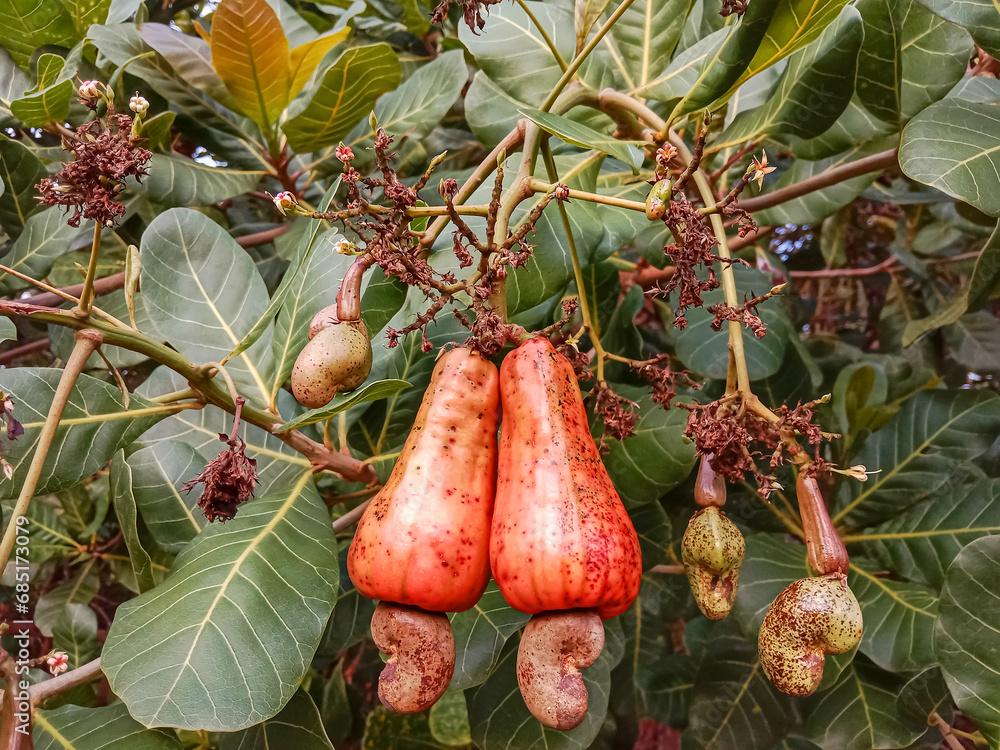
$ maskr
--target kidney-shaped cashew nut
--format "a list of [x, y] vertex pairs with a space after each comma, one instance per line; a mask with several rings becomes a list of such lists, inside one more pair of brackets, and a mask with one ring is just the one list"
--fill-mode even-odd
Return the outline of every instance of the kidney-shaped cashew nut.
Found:
[[379, 678], [378, 695], [385, 706], [398, 713], [415, 713], [428, 709], [442, 696], [449, 686], [455, 666], [455, 642], [450, 622], [444, 613], [430, 612], [417, 608], [383, 601], [377, 606], [371, 622], [371, 633], [375, 643], [389, 658]]
[[604, 644], [604, 627], [595, 609], [581, 609], [535, 615], [526, 626], [521, 637], [516, 668], [518, 683], [524, 700], [531, 713], [544, 724], [559, 730], [569, 730], [579, 725], [586, 716], [588, 708], [588, 695], [580, 670], [591, 665], [601, 654]]
[[682, 558], [692, 591], [700, 609], [709, 619], [722, 619], [728, 615], [732, 607], [738, 586], [740, 573], [745, 554], [745, 540], [736, 525], [716, 506], [708, 506], [697, 512], [690, 521], [682, 540]]

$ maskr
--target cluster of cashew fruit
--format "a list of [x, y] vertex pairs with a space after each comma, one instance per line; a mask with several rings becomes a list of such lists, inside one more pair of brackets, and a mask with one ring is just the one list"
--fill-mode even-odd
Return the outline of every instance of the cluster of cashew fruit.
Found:
[[329, 403], [337, 393], [353, 390], [363, 383], [372, 368], [372, 349], [369, 336], [360, 314], [360, 292], [363, 275], [372, 261], [363, 255], [350, 267], [339, 290], [336, 303], [319, 311], [311, 322], [308, 335], [309, 340], [296, 359], [291, 376], [292, 391], [298, 401], [309, 408], [319, 408]]
[[[541, 722], [563, 731], [579, 725], [586, 715], [588, 695], [580, 670], [594, 663], [604, 647], [603, 620], [623, 612], [636, 597], [642, 573], [638, 537], [605, 469], [590, 432], [579, 386], [571, 364], [544, 338], [529, 339], [506, 357], [500, 369], [471, 349], [455, 348], [440, 356], [411, 431], [387, 483], [373, 499], [361, 519], [347, 558], [350, 576], [361, 594], [380, 601], [372, 620], [372, 638], [389, 657], [378, 683], [379, 698], [397, 712], [418, 712], [430, 707], [445, 693], [454, 671], [455, 645], [447, 613], [474, 607], [492, 574], [509, 605], [533, 616], [522, 633], [516, 667], [518, 682], [527, 707]], [[502, 399], [503, 417], [499, 446], [496, 433]]]
[[[849, 564], [847, 552], [830, 519], [816, 479], [802, 472], [796, 480], [796, 490], [807, 548], [807, 560], [818, 576], [796, 581], [781, 592], [767, 612], [758, 636], [759, 655], [766, 675], [779, 690], [792, 695], [805, 696], [814, 693], [821, 683], [826, 654], [846, 653], [860, 641], [863, 629], [861, 608], [845, 580]], [[691, 518], [682, 543], [682, 559], [698, 606], [708, 619], [721, 619], [729, 614], [735, 597], [746, 545], [738, 529], [721, 510], [726, 498], [725, 482], [711, 469], [711, 456], [704, 456], [699, 469], [695, 491], [696, 502], [703, 507]]]

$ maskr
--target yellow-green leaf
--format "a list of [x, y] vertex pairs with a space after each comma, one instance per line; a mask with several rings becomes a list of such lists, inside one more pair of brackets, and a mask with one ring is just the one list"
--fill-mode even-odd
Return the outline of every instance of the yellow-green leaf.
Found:
[[290, 73], [291, 86], [288, 97], [289, 101], [301, 91], [323, 58], [334, 46], [347, 39], [350, 29], [346, 27], [340, 30], [320, 37], [314, 40], [298, 46], [291, 50], [290, 57], [291, 62]]
[[211, 41], [212, 62], [220, 77], [242, 111], [264, 129], [271, 127], [287, 104], [291, 79], [291, 58], [288, 41], [277, 16], [265, 0], [223, 0], [213, 18]]

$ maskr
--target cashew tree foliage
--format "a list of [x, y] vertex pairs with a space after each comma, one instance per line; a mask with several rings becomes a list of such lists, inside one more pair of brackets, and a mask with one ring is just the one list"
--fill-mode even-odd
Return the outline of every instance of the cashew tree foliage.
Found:
[[[0, 0], [0, 512], [0, 688], [0, 746], [24, 750], [342, 748], [845, 750], [1000, 747], [1000, 89], [1000, 13], [995, 2], [923, 0], [243, 0]], [[525, 704], [518, 648], [532, 613], [514, 608], [499, 569], [473, 606], [437, 618], [456, 643], [450, 684], [428, 710], [394, 713], [380, 687], [398, 665], [371, 640], [376, 602], [360, 593], [348, 553], [362, 513], [413, 453], [407, 440], [442, 353], [467, 346], [487, 369], [539, 336], [567, 373], [563, 394], [581, 390], [588, 417], [575, 423], [596, 446], [590, 481], [607, 473], [641, 549], [641, 580], [626, 609], [603, 620], [603, 649], [558, 667], [583, 692], [583, 714], [558, 729]], [[442, 438], [438, 471], [449, 480], [449, 441]], [[557, 587], [571, 575], [556, 564], [542, 573]]]

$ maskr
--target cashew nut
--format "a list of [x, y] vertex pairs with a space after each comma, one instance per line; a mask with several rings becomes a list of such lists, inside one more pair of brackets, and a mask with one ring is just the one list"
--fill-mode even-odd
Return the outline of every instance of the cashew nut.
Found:
[[600, 656], [604, 645], [604, 629], [597, 611], [591, 608], [558, 612], [537, 614], [529, 621], [522, 634], [518, 654], [516, 672], [521, 694], [529, 710], [542, 723], [559, 730], [569, 730], [579, 725], [586, 716], [588, 708], [588, 693], [579, 670], [590, 666]]
[[447, 690], [453, 674], [455, 663], [455, 644], [451, 625], [445, 613], [430, 612], [414, 607], [382, 601], [376, 608], [371, 621], [371, 631], [374, 642], [389, 658], [379, 678], [378, 694], [381, 701], [387, 708], [399, 713], [416, 713], [430, 708]]
[[826, 654], [839, 654], [851, 650], [860, 640], [863, 633], [863, 621], [861, 609], [843, 574], [834, 573], [825, 576], [798, 580], [782, 591], [768, 610], [760, 630], [758, 644], [761, 663], [768, 678], [781, 691], [791, 695], [804, 696], [812, 694], [821, 684]]
[[322, 328], [302, 349], [297, 358], [291, 374], [291, 382], [293, 393], [298, 401], [309, 408], [318, 408], [327, 404], [339, 392], [352, 390], [362, 384], [370, 372], [372, 361], [372, 350], [370, 341], [364, 331], [349, 323], [338, 323]]
[[745, 540], [736, 525], [717, 507], [713, 505], [696, 512], [690, 521], [682, 541], [682, 559], [693, 594], [700, 609], [710, 619], [723, 619], [729, 614], [737, 591], [740, 573], [745, 553]]

